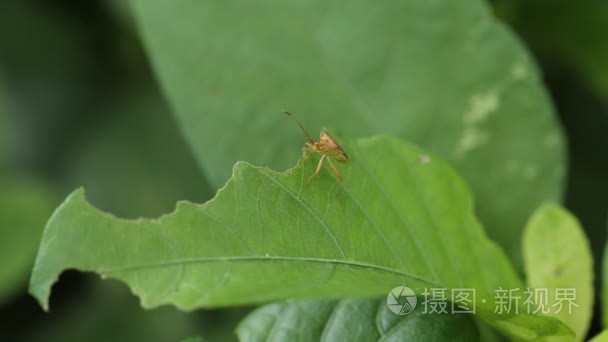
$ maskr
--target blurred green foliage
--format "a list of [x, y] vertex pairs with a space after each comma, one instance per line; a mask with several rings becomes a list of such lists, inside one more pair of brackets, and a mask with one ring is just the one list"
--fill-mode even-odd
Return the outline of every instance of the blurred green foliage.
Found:
[[606, 101], [608, 101], [608, 69], [606, 65], [608, 58], [608, 40], [605, 35], [608, 30], [608, 2], [599, 0], [570, 1], [566, 0], [539, 0], [533, 1], [493, 0], [498, 14], [518, 31], [542, 62], [546, 68], [568, 68], [579, 81], [583, 83]]
[[109, 117], [96, 123], [95, 128], [86, 134], [79, 137], [79, 144], [71, 147], [70, 159], [66, 161], [65, 176], [69, 188], [84, 187], [93, 203], [98, 203], [102, 209], [122, 217], [157, 217], [161, 213], [167, 213], [173, 210], [177, 201], [186, 199], [197, 202], [204, 202], [212, 192], [194, 163], [189, 150], [182, 139], [159, 93], [141, 88], [140, 92], [131, 90], [129, 97], [115, 99], [109, 104], [103, 107], [98, 117]]
[[[608, 155], [608, 58], [608, 2], [599, 0], [568, 1], [564, 0], [553, 1], [549, 0], [528, 1], [524, 0], [492, 0], [497, 16], [510, 25], [525, 42], [543, 68], [545, 82], [552, 94], [568, 137], [569, 156], [566, 204], [580, 220], [590, 240], [594, 257], [595, 274], [601, 274], [601, 262], [605, 243], [607, 239], [608, 195]], [[599, 288], [600, 277], [596, 277], [596, 288]]]
[[56, 200], [47, 185], [38, 183], [34, 181], [16, 179], [12, 177], [0, 176], [0, 236], [3, 236], [0, 240], [0, 306], [8, 301], [20, 291], [22, 291], [27, 283], [38, 247], [43, 227], [47, 219], [53, 211]]
[[[144, 312], [125, 287], [88, 277], [71, 274], [63, 276], [54, 299], [54, 315], [43, 315], [26, 292], [26, 282], [40, 233], [52, 209], [75, 187], [85, 185], [89, 198], [96, 206], [124, 217], [154, 217], [172, 210], [177, 200], [203, 201], [211, 196], [210, 187], [202, 177], [152, 77], [124, 1], [66, 1], [30, 2], [11, 0], [0, 2], [0, 268], [0, 339], [52, 340], [115, 339], [121, 337], [133, 340], [173, 340], [198, 335], [213, 339], [235, 338], [231, 332], [244, 311], [199, 312], [187, 315], [170, 308]], [[592, 244], [596, 269], [600, 269], [600, 258], [606, 239], [606, 217], [608, 205], [608, 160], [606, 156], [608, 121], [608, 12], [604, 1], [561, 1], [494, 0], [493, 4], [498, 16], [514, 29], [538, 60], [567, 134], [570, 160], [565, 204], [580, 218]], [[591, 334], [599, 331], [597, 319]], [[109, 326], [121, 331], [114, 336]], [[599, 304], [594, 317], [599, 317]]]
[[67, 283], [58, 286], [53, 315], [42, 314], [26, 292], [27, 285], [41, 232], [52, 211], [64, 196], [75, 187], [85, 185], [92, 201], [100, 207], [124, 217], [154, 217], [172, 211], [178, 200], [205, 201], [211, 194], [152, 79], [135, 34], [116, 8], [102, 3], [59, 3], [9, 1], [0, 3], [0, 100], [0, 291], [0, 340], [14, 339], [63, 341], [70, 340], [136, 340], [159, 341], [176, 340], [198, 334], [222, 339], [235, 338], [232, 332], [237, 321], [247, 311], [203, 312], [188, 315], [170, 307], [145, 312], [125, 287], [84, 276], [67, 276]]

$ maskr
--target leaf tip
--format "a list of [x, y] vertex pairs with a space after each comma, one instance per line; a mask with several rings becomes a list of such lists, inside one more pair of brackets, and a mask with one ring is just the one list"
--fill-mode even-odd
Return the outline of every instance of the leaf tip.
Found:
[[79, 187], [67, 196], [65, 200], [57, 207], [46, 223], [42, 236], [34, 264], [28, 287], [28, 292], [39, 304], [45, 312], [49, 312], [49, 299], [52, 286], [57, 282], [59, 274], [52, 274], [49, 270], [46, 264], [48, 241], [50, 239], [50, 230], [53, 223], [64, 209], [74, 203], [86, 203], [85, 191], [83, 187]]
[[48, 286], [43, 285], [39, 285], [34, 276], [33, 275], [29, 285], [28, 292], [38, 303], [41, 307], [44, 312], [49, 312], [49, 300], [50, 288], [55, 281], [54, 279]]

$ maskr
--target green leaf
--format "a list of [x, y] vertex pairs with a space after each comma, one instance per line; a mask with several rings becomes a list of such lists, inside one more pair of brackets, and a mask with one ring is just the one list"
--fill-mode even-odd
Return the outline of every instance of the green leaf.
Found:
[[389, 311], [385, 298], [379, 299], [345, 299], [338, 301], [292, 301], [267, 305], [257, 309], [241, 322], [237, 329], [240, 341], [379, 341], [479, 341], [479, 333], [475, 324], [470, 315], [427, 315], [418, 310], [403, 316], [397, 315]]
[[[170, 303], [187, 310], [201, 307], [252, 304], [291, 298], [309, 298], [384, 295], [395, 286], [404, 283], [417, 291], [424, 287], [475, 288], [480, 298], [493, 296], [493, 289], [517, 287], [521, 284], [505, 255], [485, 235], [473, 212], [471, 196], [464, 183], [446, 162], [415, 147], [387, 137], [376, 137], [344, 143], [353, 161], [341, 166], [345, 186], [340, 187], [335, 178], [324, 172], [307, 188], [304, 181], [315, 169], [315, 158], [304, 158], [297, 167], [282, 173], [240, 162], [235, 165], [233, 176], [215, 198], [202, 205], [180, 202], [173, 213], [156, 220], [125, 220], [100, 212], [87, 203], [82, 190], [74, 191], [56, 211], [46, 226], [30, 285], [30, 291], [46, 309], [51, 287], [63, 270], [73, 268], [125, 281], [146, 308]], [[492, 307], [479, 305], [478, 312], [480, 317], [508, 332], [526, 337], [570, 333], [558, 320], [526, 315], [495, 315]]]
[[540, 289], [548, 289], [548, 305], [556, 305], [555, 289], [576, 289], [574, 306], [569, 314], [568, 303], [564, 302], [562, 310], [556, 314], [557, 307], [550, 308], [550, 315], [559, 319], [576, 333], [576, 340], [580, 342], [584, 339], [591, 320], [593, 305], [593, 262], [589, 244], [582, 228], [576, 218], [566, 210], [557, 205], [547, 204], [538, 209], [531, 218], [524, 231], [523, 242], [524, 263], [530, 287]]
[[195, 1], [135, 0], [134, 8], [138, 24], [155, 70], [199, 163], [213, 185], [219, 188], [226, 180], [235, 161], [244, 160], [278, 169], [285, 169], [294, 163], [295, 144], [303, 142], [303, 136], [292, 123], [280, 117], [280, 109], [296, 112], [313, 133], [323, 125], [335, 127], [352, 137], [374, 134], [388, 134], [412, 141], [449, 159], [470, 184], [479, 202], [478, 214], [489, 230], [489, 235], [514, 255], [520, 256], [520, 232], [532, 211], [544, 200], [559, 200], [564, 176], [564, 157], [562, 136], [546, 93], [540, 83], [536, 67], [517, 40], [490, 14], [481, 0], [449, 1], [406, 0], [373, 2], [362, 0], [334, 3], [323, 1]]

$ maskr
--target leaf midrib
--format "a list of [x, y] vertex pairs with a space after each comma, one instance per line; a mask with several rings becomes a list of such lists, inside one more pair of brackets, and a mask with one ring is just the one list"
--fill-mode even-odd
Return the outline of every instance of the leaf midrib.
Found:
[[167, 267], [180, 266], [180, 265], [232, 261], [236, 262], [245, 261], [281, 261], [302, 262], [317, 263], [370, 269], [410, 278], [434, 286], [444, 286], [427, 279], [422, 276], [405, 272], [400, 270], [371, 263], [352, 261], [351, 260], [331, 259], [312, 257], [280, 256], [271, 256], [252, 255], [248, 256], [228, 256], [206, 257], [184, 258], [145, 264], [131, 265], [108, 269], [98, 269], [97, 272], [108, 274]]

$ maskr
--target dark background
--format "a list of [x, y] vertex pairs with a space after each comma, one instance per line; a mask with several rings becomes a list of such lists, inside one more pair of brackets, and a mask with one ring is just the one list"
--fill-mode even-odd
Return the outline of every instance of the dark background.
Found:
[[[173, 210], [176, 201], [185, 199], [202, 203], [213, 195], [198, 169], [158, 88], [124, 1], [9, 1], [0, 2], [0, 105], [10, 109], [8, 122], [0, 124], [0, 136], [9, 145], [7, 157], [0, 155], [0, 174], [11, 182], [34, 181], [46, 189], [53, 210], [75, 187], [84, 186], [92, 203], [121, 217], [155, 217]], [[497, 17], [511, 27], [531, 51], [542, 68], [545, 80], [568, 138], [569, 160], [565, 204], [581, 221], [591, 242], [596, 263], [596, 288], [599, 293], [600, 261], [606, 239], [608, 196], [608, 23], [608, 6], [601, 1], [517, 1], [497, 0], [491, 2]], [[62, 275], [51, 297], [52, 314], [45, 314], [27, 291], [25, 282], [19, 292], [0, 300], [0, 340], [172, 340], [199, 334], [213, 340], [231, 338], [235, 324], [249, 309], [197, 311], [193, 314], [180, 313], [171, 306], [144, 312], [125, 286], [113, 281], [100, 282], [97, 276], [70, 271]], [[601, 330], [597, 303], [590, 337]], [[43, 210], [41, 229], [49, 214]]]

